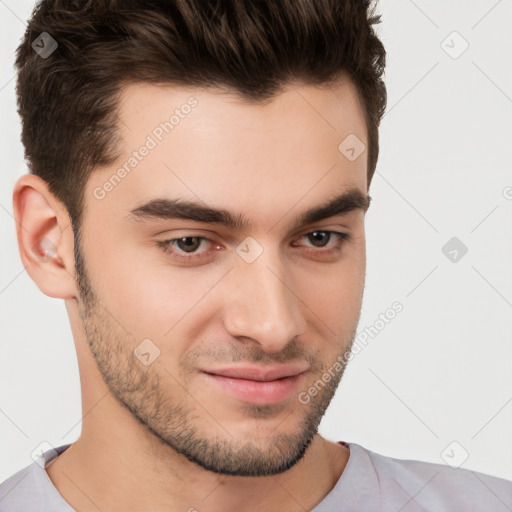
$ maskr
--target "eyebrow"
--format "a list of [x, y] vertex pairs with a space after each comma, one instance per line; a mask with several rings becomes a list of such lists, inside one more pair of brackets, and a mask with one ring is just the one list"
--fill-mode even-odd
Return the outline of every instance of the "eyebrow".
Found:
[[[189, 220], [202, 223], [222, 225], [234, 231], [249, 230], [250, 222], [241, 214], [234, 214], [224, 209], [216, 209], [200, 203], [181, 199], [163, 198], [158, 198], [149, 201], [131, 210], [129, 215], [130, 219], [145, 221], [174, 219]], [[356, 188], [352, 188], [322, 204], [309, 209], [294, 219], [296, 228], [338, 215], [343, 215], [356, 210], [366, 211], [370, 205], [371, 197]]]

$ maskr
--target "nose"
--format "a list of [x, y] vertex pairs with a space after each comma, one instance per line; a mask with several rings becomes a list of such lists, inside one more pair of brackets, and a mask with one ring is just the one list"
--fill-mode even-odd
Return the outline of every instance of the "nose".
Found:
[[230, 291], [224, 296], [228, 297], [225, 305], [224, 318], [225, 329], [234, 337], [241, 338], [250, 338], [259, 344], [264, 351], [272, 353], [281, 351], [287, 344], [306, 330], [307, 323], [300, 309], [301, 299], [294, 293], [293, 284], [287, 276], [278, 253], [265, 250], [254, 262], [248, 263], [240, 258], [235, 262], [235, 267], [228, 275]]

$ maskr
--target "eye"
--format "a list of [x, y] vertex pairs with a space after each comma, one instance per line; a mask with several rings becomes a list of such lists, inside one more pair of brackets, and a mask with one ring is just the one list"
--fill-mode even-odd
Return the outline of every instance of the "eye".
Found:
[[[178, 259], [185, 260], [189, 260], [197, 258], [197, 256], [187, 256], [188, 254], [193, 255], [197, 253], [199, 248], [203, 245], [203, 242], [213, 243], [212, 240], [205, 237], [197, 236], [186, 236], [157, 242], [160, 247], [167, 253]], [[205, 253], [200, 252], [199, 257]]]
[[202, 237], [189, 236], [187, 237], [183, 237], [170, 242], [176, 242], [177, 247], [187, 253], [192, 253], [196, 251], [200, 247], [203, 240], [206, 240]]
[[[350, 240], [351, 236], [347, 233], [332, 231], [327, 231], [319, 230], [304, 234], [301, 238], [305, 238], [313, 245], [313, 252], [323, 254], [330, 254], [336, 252], [340, 252], [344, 241]], [[319, 251], [314, 249], [324, 249], [325, 247], [329, 247], [329, 243], [334, 239], [336, 244], [330, 244], [331, 249]], [[295, 247], [298, 245], [294, 242], [291, 243]]]
[[325, 231], [316, 231], [305, 235], [308, 239], [308, 240], [312, 242], [315, 247], [325, 247], [332, 238], [333, 232]]
[[[185, 262], [191, 262], [210, 257], [212, 252], [207, 249], [214, 244], [214, 250], [218, 250], [222, 247], [210, 239], [202, 236], [185, 236], [168, 240], [158, 241], [157, 244], [165, 253], [170, 255], [174, 259]], [[306, 239], [313, 245], [306, 248], [308, 252], [318, 255], [330, 255], [340, 253], [344, 241], [351, 240], [351, 235], [342, 232], [317, 230], [303, 235], [299, 239]], [[292, 247], [301, 247], [296, 241], [292, 241]], [[333, 239], [335, 243], [330, 243]]]

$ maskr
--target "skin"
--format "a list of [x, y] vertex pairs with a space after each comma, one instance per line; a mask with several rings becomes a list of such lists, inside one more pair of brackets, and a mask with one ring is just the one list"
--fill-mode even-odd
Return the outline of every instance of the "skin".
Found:
[[[25, 175], [16, 182], [13, 198], [20, 254], [30, 276], [45, 295], [65, 300], [76, 348], [80, 373], [83, 415], [81, 436], [45, 469], [63, 498], [78, 511], [240, 511], [311, 510], [330, 492], [342, 474], [350, 454], [345, 447], [322, 438], [316, 430], [342, 376], [342, 370], [305, 405], [297, 399], [298, 393], [309, 389], [352, 345], [361, 310], [366, 264], [364, 221], [366, 210], [355, 210], [296, 229], [294, 217], [353, 187], [367, 195], [367, 153], [351, 162], [337, 147], [352, 132], [368, 145], [363, 113], [354, 85], [348, 79], [329, 89], [303, 84], [286, 87], [267, 104], [249, 104], [222, 90], [131, 84], [119, 96], [121, 157], [109, 167], [96, 169], [87, 182], [78, 263], [72, 254], [76, 241], [66, 208], [37, 176]], [[204, 375], [199, 369], [273, 363], [306, 363], [309, 369], [291, 396], [278, 404], [254, 405], [227, 394]], [[168, 197], [194, 200], [244, 216], [252, 226], [243, 231], [189, 220], [163, 219], [144, 221], [132, 219], [129, 211], [151, 199]], [[199, 104], [102, 200], [93, 196], [157, 126], [192, 96]], [[187, 264], [166, 252], [156, 242], [185, 237], [209, 237], [196, 251], [203, 258]], [[351, 236], [336, 253], [337, 238], [333, 237], [321, 248], [306, 235], [316, 230], [348, 232]], [[264, 250], [256, 260], [248, 264], [235, 250], [250, 235]], [[134, 356], [134, 349], [147, 338], [161, 351], [148, 367]], [[36, 254], [44, 239], [51, 240], [56, 251], [50, 259]], [[185, 256], [182, 244], [171, 249]]]

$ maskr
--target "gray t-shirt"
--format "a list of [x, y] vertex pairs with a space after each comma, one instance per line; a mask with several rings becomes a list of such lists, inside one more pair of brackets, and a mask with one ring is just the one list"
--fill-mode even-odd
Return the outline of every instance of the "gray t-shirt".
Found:
[[[339, 442], [349, 448], [350, 456], [342, 475], [332, 490], [311, 512], [512, 512], [512, 482], [507, 480], [460, 468], [455, 469], [449, 466], [412, 460], [395, 459], [371, 451], [355, 443]], [[11, 476], [0, 485], [0, 512], [75, 512], [59, 493], [44, 468], [51, 460], [71, 445], [67, 444], [45, 452], [35, 462]]]

